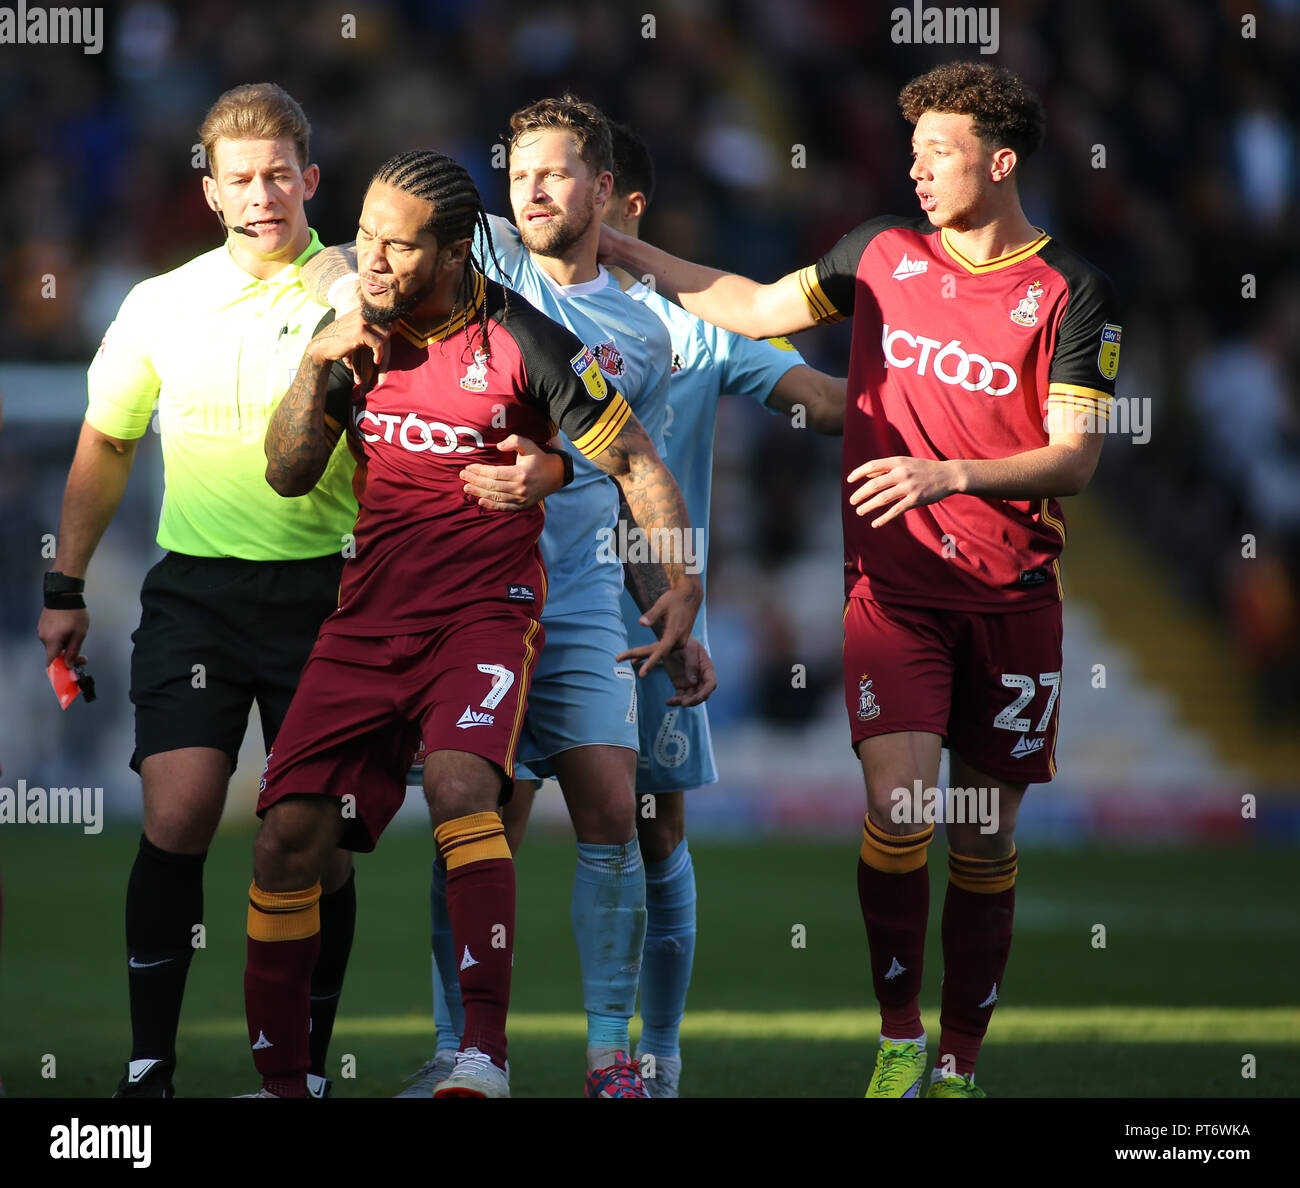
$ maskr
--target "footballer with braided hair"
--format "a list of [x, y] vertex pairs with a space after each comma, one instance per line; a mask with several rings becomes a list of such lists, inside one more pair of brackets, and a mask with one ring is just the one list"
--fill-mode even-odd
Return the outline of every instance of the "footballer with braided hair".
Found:
[[[585, 1094], [590, 1097], [648, 1097], [629, 1039], [647, 922], [647, 885], [637, 837], [636, 771], [639, 709], [634, 672], [628, 661], [669, 645], [664, 669], [675, 690], [672, 705], [698, 705], [715, 684], [706, 653], [684, 623], [695, 620], [695, 604], [685, 616], [686, 584], [664, 586], [664, 568], [613, 548], [621, 515], [639, 532], [645, 527], [635, 503], [620, 511], [620, 491], [597, 466], [577, 458], [574, 481], [551, 499], [540, 543], [550, 587], [543, 618], [548, 643], [534, 676], [520, 740], [515, 794], [504, 814], [510, 850], [516, 853], [536, 782], [556, 775], [573, 822], [578, 851], [571, 908], [587, 1021]], [[594, 105], [568, 94], [538, 100], [512, 113], [508, 164], [509, 194], [514, 221], [491, 214], [479, 253], [494, 279], [578, 336], [590, 353], [574, 367], [593, 367], [620, 391], [658, 448], [667, 422], [672, 346], [667, 329], [652, 312], [623, 292], [616, 279], [596, 262], [600, 217], [613, 185], [610, 130], [604, 115]], [[438, 860], [431, 871], [431, 934], [435, 972], [436, 1050], [399, 1096], [428, 1096], [447, 1077], [464, 1036], [457, 970], [464, 958], [448, 918], [448, 868]], [[350, 248], [328, 248], [314, 260], [305, 282], [342, 309], [342, 294], [329, 295], [346, 284]], [[624, 583], [660, 640], [630, 650], [620, 602]], [[475, 464], [465, 467], [468, 487], [488, 491], [509, 479], [508, 470]], [[682, 541], [663, 550], [687, 560]]]
[[[424, 228], [440, 243], [448, 243], [482, 234], [491, 252], [486, 212], [474, 181], [466, 169], [445, 154], [416, 150], [397, 153], [381, 166], [370, 181], [386, 184], [432, 204], [430, 220]], [[390, 324], [414, 309], [427, 293], [413, 293], [384, 309], [365, 303], [367, 320], [376, 325]], [[473, 261], [474, 267], [463, 269], [461, 289], [456, 296], [457, 306], [468, 309], [473, 299], [474, 275], [485, 271], [479, 261]], [[476, 320], [483, 352], [488, 352], [488, 324], [487, 305], [480, 304]]]
[[[576, 451], [616, 481], [646, 531], [685, 532], [689, 526], [680, 492], [621, 393], [605, 381], [590, 351], [576, 336], [482, 274], [469, 250], [483, 207], [463, 168], [439, 153], [424, 151], [393, 157], [378, 170], [365, 195], [355, 240], [363, 305], [323, 327], [308, 345], [293, 384], [267, 426], [267, 480], [286, 498], [310, 492], [328, 465], [335, 426], [344, 425], [356, 466], [355, 554], [344, 564], [337, 611], [324, 622], [264, 774], [257, 810], [264, 820], [255, 847], [245, 988], [248, 1035], [263, 1085], [257, 1096], [304, 1096], [308, 1059], [308, 979], [319, 936], [316, 907], [323, 864], [334, 848], [370, 851], [404, 800], [408, 767], [422, 739], [424, 791], [441, 860], [466, 1018], [454, 1066], [435, 1096], [508, 1097], [506, 1028], [515, 926], [515, 868], [497, 809], [509, 799], [530, 684], [546, 634], [540, 621], [548, 582], [538, 543], [544, 517], [540, 507], [500, 516], [465, 495], [463, 468], [564, 430]], [[700, 600], [699, 580], [672, 562], [663, 566], [663, 583]]]
[[[845, 236], [816, 263], [766, 285], [692, 264], [605, 229], [601, 258], [657, 280], [657, 290], [700, 317], [753, 338], [785, 334], [853, 318], [843, 450], [842, 514], [845, 545], [845, 695], [853, 745], [865, 777], [867, 809], [857, 869], [857, 887], [883, 1026], [867, 1097], [981, 1097], [974, 1065], [1001, 990], [1010, 950], [1018, 863], [1013, 831], [1026, 786], [1053, 778], [1062, 664], [1060, 558], [1065, 532], [1060, 497], [1079, 493], [1096, 469], [1115, 386], [1122, 330], [1108, 278], [1027, 219], [1019, 198], [1019, 175], [1045, 135], [1043, 104], [1014, 73], [987, 64], [955, 61], [908, 82], [898, 98], [913, 128], [911, 169], [920, 215], [872, 218]], [[938, 1051], [927, 1087], [927, 1042], [918, 1005], [930, 895], [926, 852], [939, 816], [946, 824], [949, 878], [942, 918], [943, 975]], [[936, 789], [942, 747], [950, 749], [950, 788], [927, 806], [919, 790]], [[980, 790], [995, 811], [977, 821], [967, 809]]]

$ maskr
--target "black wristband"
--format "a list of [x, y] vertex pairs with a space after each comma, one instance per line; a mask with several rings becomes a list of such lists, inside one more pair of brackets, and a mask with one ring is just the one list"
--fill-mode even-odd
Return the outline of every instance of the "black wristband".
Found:
[[563, 460], [564, 476], [562, 486], [568, 486], [574, 479], [574, 464], [572, 456], [564, 449], [544, 443], [540, 447], [546, 453], [558, 456]]
[[50, 571], [44, 575], [44, 605], [47, 609], [70, 610], [85, 609], [86, 605], [83, 595], [85, 584], [84, 579], [70, 577], [58, 571]]

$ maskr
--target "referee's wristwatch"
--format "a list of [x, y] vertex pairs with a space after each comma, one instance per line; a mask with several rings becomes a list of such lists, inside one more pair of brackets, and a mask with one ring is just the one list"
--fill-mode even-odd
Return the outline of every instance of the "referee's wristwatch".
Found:
[[70, 610], [86, 609], [86, 605], [83, 595], [85, 587], [85, 579], [70, 577], [56, 570], [45, 573], [43, 587], [44, 605], [47, 609]]
[[565, 450], [547, 443], [543, 443], [540, 448], [545, 452], [559, 457], [563, 460], [564, 476], [562, 486], [568, 486], [574, 479], [574, 464], [572, 456]]

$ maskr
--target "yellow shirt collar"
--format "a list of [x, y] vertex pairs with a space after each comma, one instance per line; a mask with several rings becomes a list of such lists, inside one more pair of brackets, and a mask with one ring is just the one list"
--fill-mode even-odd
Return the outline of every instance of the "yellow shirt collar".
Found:
[[297, 283], [301, 267], [316, 254], [324, 248], [315, 229], [309, 228], [309, 241], [303, 252], [291, 262], [285, 265], [271, 277], [264, 279], [252, 276], [235, 261], [230, 249], [230, 241], [225, 246], [224, 258], [228, 263], [239, 289], [260, 285], [288, 285]]

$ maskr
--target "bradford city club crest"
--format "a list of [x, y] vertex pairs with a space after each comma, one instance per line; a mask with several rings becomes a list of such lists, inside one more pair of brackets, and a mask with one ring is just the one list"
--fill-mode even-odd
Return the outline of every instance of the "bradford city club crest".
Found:
[[1017, 307], [1009, 313], [1013, 321], [1023, 326], [1032, 326], [1036, 325], [1038, 318], [1039, 299], [1042, 295], [1044, 290], [1040, 282], [1036, 281], [1027, 286], [1026, 294], [1020, 301]]
[[596, 354], [601, 370], [612, 377], [621, 377], [625, 371], [625, 364], [623, 356], [612, 339], [600, 344], [596, 349]]
[[862, 674], [859, 681], [859, 699], [857, 711], [857, 716], [860, 721], [869, 721], [877, 717], [881, 711], [872, 689], [873, 682], [866, 674]]
[[486, 365], [491, 357], [478, 349], [474, 353], [474, 362], [468, 366], [466, 374], [459, 381], [460, 386], [467, 391], [476, 392], [484, 392], [488, 386]]

